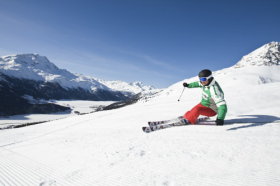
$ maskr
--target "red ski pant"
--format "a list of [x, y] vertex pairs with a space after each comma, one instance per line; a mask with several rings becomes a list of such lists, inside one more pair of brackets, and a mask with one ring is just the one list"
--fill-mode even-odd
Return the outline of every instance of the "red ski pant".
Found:
[[198, 105], [197, 105], [189, 111], [184, 114], [183, 118], [188, 120], [192, 124], [194, 124], [199, 116], [200, 115], [207, 116], [211, 117], [216, 115], [216, 112], [210, 108], [202, 105], [200, 102]]

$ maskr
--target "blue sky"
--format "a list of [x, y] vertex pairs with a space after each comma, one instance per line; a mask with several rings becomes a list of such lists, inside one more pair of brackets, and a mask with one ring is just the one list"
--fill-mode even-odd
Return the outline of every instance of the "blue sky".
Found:
[[184, 79], [196, 76], [201, 69], [207, 68], [214, 71], [229, 67], [237, 63], [242, 57], [265, 44], [274, 41], [280, 41], [280, 0], [236, 0], [232, 1], [226, 0], [0, 0], [0, 56], [15, 54], [36, 53], [46, 57], [60, 68], [105, 80], [120, 80], [128, 82], [140, 81], [147, 85], [152, 85], [158, 88], [165, 88]]

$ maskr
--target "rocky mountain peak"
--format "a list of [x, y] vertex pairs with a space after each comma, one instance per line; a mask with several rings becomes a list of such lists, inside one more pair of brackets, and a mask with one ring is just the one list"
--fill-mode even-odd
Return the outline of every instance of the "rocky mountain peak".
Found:
[[280, 65], [280, 43], [278, 42], [272, 42], [267, 44], [266, 44], [247, 55], [242, 58], [235, 66], [234, 64], [234, 68], [237, 68], [251, 66], [265, 66]]

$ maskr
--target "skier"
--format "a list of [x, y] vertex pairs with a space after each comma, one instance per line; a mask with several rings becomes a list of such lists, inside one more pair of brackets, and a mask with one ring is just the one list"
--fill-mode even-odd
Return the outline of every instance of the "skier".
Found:
[[227, 112], [227, 105], [225, 100], [224, 99], [224, 94], [221, 88], [217, 82], [212, 75], [211, 71], [207, 69], [203, 70], [199, 73], [199, 81], [191, 83], [183, 83], [184, 88], [185, 87], [191, 88], [195, 88], [199, 87], [202, 88], [202, 98], [201, 102], [189, 111], [185, 113], [186, 114], [182, 117], [187, 120], [189, 123], [194, 124], [198, 117], [201, 115], [212, 117], [218, 114], [216, 121], [216, 125], [218, 126], [222, 126], [224, 124], [224, 120]]

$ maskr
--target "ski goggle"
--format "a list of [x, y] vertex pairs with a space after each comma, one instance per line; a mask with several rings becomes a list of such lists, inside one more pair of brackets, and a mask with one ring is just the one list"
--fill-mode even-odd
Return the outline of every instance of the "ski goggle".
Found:
[[210, 76], [206, 77], [201, 77], [199, 78], [201, 82], [202, 80], [204, 82], [212, 77], [212, 73]]

